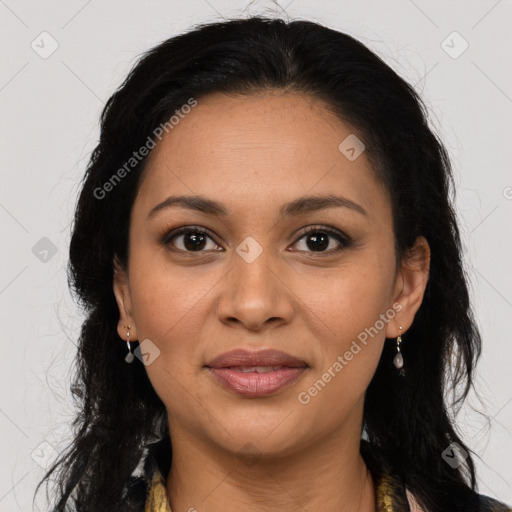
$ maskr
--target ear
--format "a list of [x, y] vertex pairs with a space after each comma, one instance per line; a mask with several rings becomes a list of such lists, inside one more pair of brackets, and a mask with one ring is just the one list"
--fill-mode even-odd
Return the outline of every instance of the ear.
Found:
[[[114, 272], [113, 283], [113, 289], [118, 307], [119, 311], [119, 320], [117, 328], [120, 338], [126, 340], [128, 331], [130, 332], [130, 341], [134, 341], [137, 340], [137, 331], [132, 312], [132, 307], [128, 275], [126, 270], [121, 264], [115, 255], [113, 263]], [[131, 327], [128, 330], [127, 325]]]
[[[419, 236], [416, 240], [414, 245], [405, 255], [401, 267], [397, 273], [394, 290], [394, 299], [393, 304], [398, 303], [403, 307], [397, 312], [394, 323], [388, 322], [386, 329], [386, 338], [396, 338], [399, 334], [403, 334], [408, 330], [412, 324], [416, 313], [420, 307], [422, 302], [429, 277], [430, 267], [430, 258], [431, 254], [430, 247], [425, 237]], [[398, 326], [403, 326], [400, 332]]]

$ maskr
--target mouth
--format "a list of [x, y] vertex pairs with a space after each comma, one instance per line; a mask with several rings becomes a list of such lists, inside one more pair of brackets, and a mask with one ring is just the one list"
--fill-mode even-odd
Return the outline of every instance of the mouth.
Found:
[[285, 366], [275, 365], [277, 366], [235, 366], [227, 367], [227, 369], [235, 370], [244, 373], [266, 373], [279, 370], [283, 368], [289, 368]]
[[205, 366], [220, 385], [224, 388], [239, 395], [249, 398], [254, 398], [272, 395], [288, 387], [302, 376], [309, 367], [304, 360], [276, 350], [266, 350], [255, 352], [250, 352], [241, 348], [218, 356]]

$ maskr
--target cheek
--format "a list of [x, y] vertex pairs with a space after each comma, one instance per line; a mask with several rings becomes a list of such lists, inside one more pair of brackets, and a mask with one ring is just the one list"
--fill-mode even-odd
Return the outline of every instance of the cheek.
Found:
[[353, 261], [336, 269], [332, 274], [322, 281], [321, 286], [307, 286], [314, 291], [303, 298], [305, 302], [323, 322], [328, 339], [336, 339], [340, 348], [348, 341], [357, 337], [359, 333], [374, 325], [381, 315], [389, 308], [392, 289], [392, 280], [391, 265], [384, 265], [376, 256], [360, 254], [354, 257]]
[[134, 317], [140, 341], [148, 338], [159, 349], [159, 357], [150, 365], [146, 366], [146, 370], [153, 387], [167, 407], [179, 410], [188, 409], [190, 400], [190, 394], [196, 395], [198, 390], [194, 388], [204, 360], [204, 347], [199, 342], [205, 339], [204, 326], [212, 308], [211, 294], [219, 280], [219, 274], [196, 267], [188, 267], [171, 266], [162, 253], [155, 255], [155, 251], [145, 251], [141, 249], [131, 257], [130, 284]]
[[146, 240], [142, 240], [133, 249], [130, 255], [130, 290], [134, 315], [138, 330], [143, 337], [152, 339], [157, 345], [165, 345], [166, 340], [176, 338], [176, 332], [186, 328], [191, 329], [197, 324], [189, 320], [196, 312], [196, 307], [212, 285], [208, 283], [208, 278], [203, 279], [202, 272], [198, 267], [182, 267], [171, 264], [166, 256], [165, 248], [157, 248]]
[[206, 291], [203, 284], [196, 287], [196, 283], [189, 279], [185, 284], [174, 278], [153, 271], [147, 274], [147, 278], [143, 278], [132, 286], [133, 308], [134, 317], [141, 340], [149, 337], [163, 352], [178, 355], [180, 351], [186, 352], [188, 347], [193, 347], [193, 340], [198, 338], [201, 322], [197, 320], [204, 303]]
[[317, 332], [316, 358], [317, 364], [307, 384], [316, 388], [311, 390], [311, 398], [321, 394], [323, 398], [313, 398], [318, 402], [340, 400], [340, 396], [349, 404], [354, 402], [361, 396], [371, 380], [379, 361], [385, 339], [385, 327], [395, 317], [395, 311], [390, 305], [392, 283], [391, 272], [382, 268], [391, 269], [376, 257], [361, 256], [354, 264], [337, 269], [336, 275], [324, 281], [321, 290], [317, 287], [315, 292], [305, 302], [310, 312], [309, 319], [316, 325], [310, 329]]
[[197, 395], [191, 384], [196, 376], [197, 368], [190, 363], [198, 360], [197, 347], [197, 340], [201, 338], [200, 328], [203, 323], [198, 317], [204, 304], [205, 291], [202, 286], [197, 287], [190, 281], [182, 281], [164, 269], [142, 266], [130, 276], [134, 319], [136, 323], [140, 341], [148, 339], [159, 349], [159, 356], [149, 365], [145, 367], [149, 380], [158, 395], [168, 408], [185, 414], [190, 406], [190, 395]]

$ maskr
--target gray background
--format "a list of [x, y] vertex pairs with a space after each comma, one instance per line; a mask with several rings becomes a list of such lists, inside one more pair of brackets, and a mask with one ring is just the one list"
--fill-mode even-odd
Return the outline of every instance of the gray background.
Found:
[[[450, 1], [403, 0], [391, 1], [324, 1], [288, 0], [245, 3], [225, 0], [153, 1], [42, 1], [0, 0], [0, 148], [1, 160], [0, 223], [2, 236], [0, 280], [1, 347], [0, 358], [1, 391], [0, 408], [0, 512], [31, 511], [33, 490], [53, 456], [68, 444], [73, 410], [69, 387], [76, 339], [82, 318], [67, 289], [65, 270], [71, 215], [85, 165], [98, 137], [98, 120], [101, 108], [125, 76], [138, 55], [160, 41], [185, 30], [193, 24], [246, 14], [268, 14], [315, 20], [359, 38], [418, 89], [429, 107], [432, 125], [448, 146], [455, 170], [458, 189], [457, 202], [474, 304], [485, 345], [478, 369], [477, 384], [482, 401], [473, 395], [458, 416], [460, 430], [471, 449], [482, 458], [476, 460], [481, 492], [512, 504], [512, 408], [510, 319], [512, 315], [512, 273], [510, 269], [512, 202], [511, 144], [512, 85], [511, 60], [512, 34], [512, 0]], [[474, 409], [489, 415], [489, 422]], [[46, 510], [42, 494], [39, 505]]]

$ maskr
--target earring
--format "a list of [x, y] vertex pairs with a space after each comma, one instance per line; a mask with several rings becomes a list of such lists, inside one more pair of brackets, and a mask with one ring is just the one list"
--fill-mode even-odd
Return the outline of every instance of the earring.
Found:
[[128, 349], [128, 353], [125, 357], [125, 361], [128, 363], [132, 363], [134, 359], [134, 356], [131, 350], [131, 347], [129, 337], [130, 334], [129, 329], [132, 327], [130, 326], [125, 326], [127, 325], [123, 326], [127, 329], [127, 339], [126, 341]]
[[[400, 345], [402, 341], [401, 334], [399, 334], [396, 340], [397, 344], [397, 352], [395, 356], [394, 357], [393, 362], [394, 366], [399, 370], [398, 374], [404, 376], [405, 374], [405, 370], [403, 369], [404, 359], [403, 361], [403, 356], [400, 350]], [[399, 326], [400, 331], [402, 331], [402, 326]]]

